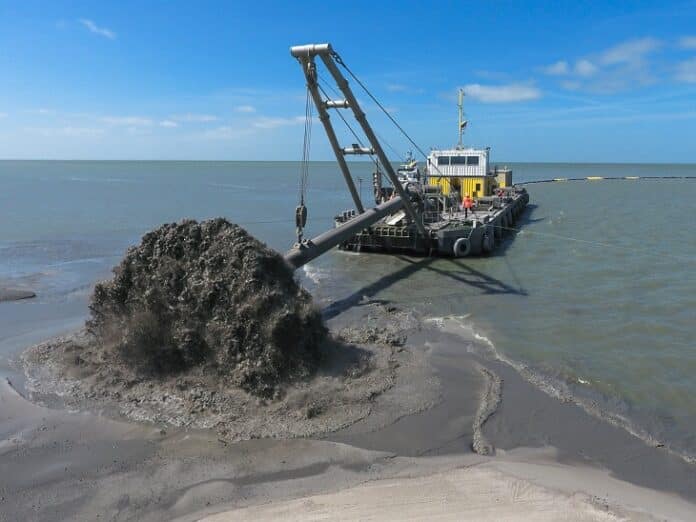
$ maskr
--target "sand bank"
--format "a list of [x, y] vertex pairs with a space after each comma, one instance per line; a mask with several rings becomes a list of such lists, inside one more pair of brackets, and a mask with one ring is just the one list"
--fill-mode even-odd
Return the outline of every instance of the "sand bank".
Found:
[[[320, 366], [312, 378], [286, 383], [278, 399], [264, 399], [223, 381], [203, 367], [170, 376], [144, 377], [122, 372], [119, 366], [100, 362], [98, 350], [92, 350], [90, 337], [84, 332], [50, 340], [28, 349], [22, 357], [28, 379], [27, 386], [35, 400], [45, 404], [83, 411], [98, 411], [113, 417], [170, 426], [214, 430], [221, 439], [232, 441], [266, 438], [315, 437], [338, 431], [369, 417], [372, 427], [383, 427], [404, 416], [427, 409], [439, 400], [439, 386], [426, 361], [426, 354], [405, 345], [409, 333], [418, 327], [418, 321], [406, 312], [374, 303], [359, 307], [347, 323], [345, 318], [331, 322], [334, 333], [324, 342]], [[380, 398], [389, 391], [388, 398]]]
[[[0, 385], [0, 463], [6, 472], [0, 475], [0, 512], [9, 520], [65, 520], [102, 518], [108, 520], [197, 520], [216, 515], [222, 519], [259, 518], [419, 518], [519, 519], [521, 513], [531, 519], [612, 520], [616, 518], [690, 520], [696, 513], [696, 476], [693, 466], [657, 447], [651, 447], [624, 430], [540, 390], [503, 362], [487, 359], [475, 339], [422, 325], [408, 333], [405, 345], [391, 348], [424, 356], [416, 363], [397, 368], [395, 384], [368, 401], [370, 413], [338, 431], [325, 433], [322, 439], [267, 439], [229, 442], [214, 429], [177, 428], [163, 422], [135, 423], [91, 413], [71, 413], [30, 404], [6, 384]], [[385, 318], [402, 313], [382, 303], [361, 302], [328, 322], [331, 331], [348, 339], [400, 340], [397, 322]], [[422, 383], [429, 374], [437, 380], [437, 398], [427, 409], [417, 408], [423, 397]], [[484, 457], [471, 451], [477, 428], [493, 456]]]
[[34, 292], [27, 290], [7, 288], [0, 287], [0, 302], [9, 301], [16, 301], [36, 297], [36, 294]]
[[233, 510], [203, 518], [203, 522], [226, 522], [236, 520], [434, 520], [452, 521], [465, 520], [488, 521], [517, 520], [551, 521], [562, 520], [585, 521], [651, 520], [659, 519], [686, 520], [693, 516], [693, 505], [669, 495], [639, 488], [612, 478], [598, 470], [558, 465], [528, 454], [527, 459], [520, 456], [501, 458], [424, 476], [375, 480], [334, 493], [306, 496], [288, 501], [274, 502]]
[[428, 457], [403, 457], [391, 452], [371, 451], [335, 442], [303, 439], [281, 440], [255, 440], [229, 444], [219, 441], [210, 430], [168, 430], [107, 419], [96, 415], [48, 409], [28, 403], [4, 381], [0, 383], [0, 458], [4, 472], [0, 477], [0, 520], [158, 520], [323, 519], [396, 519], [547, 520], [649, 520], [653, 519], [690, 520], [695, 505], [673, 494], [646, 489], [621, 481], [597, 466], [559, 464], [558, 453], [549, 448], [512, 450], [490, 457], [459, 453]]

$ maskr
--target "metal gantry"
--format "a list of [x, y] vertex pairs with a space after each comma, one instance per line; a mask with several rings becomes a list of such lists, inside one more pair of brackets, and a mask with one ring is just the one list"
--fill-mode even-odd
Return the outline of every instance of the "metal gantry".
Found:
[[[392, 184], [397, 194], [401, 197], [405, 211], [424, 237], [428, 236], [425, 228], [393, 168], [350, 87], [348, 82], [341, 72], [337, 64], [343, 62], [329, 43], [295, 46], [291, 48], [291, 55], [300, 62], [307, 82], [307, 86], [341, 170], [358, 213], [363, 214], [365, 210], [352, 178], [345, 156], [349, 154], [375, 154]], [[370, 148], [354, 146], [341, 148], [328, 113], [329, 108], [340, 110], [350, 109], [370, 144]], [[323, 100], [318, 85], [318, 80], [315, 57], [319, 57], [333, 78], [337, 86], [345, 98], [344, 100]]]

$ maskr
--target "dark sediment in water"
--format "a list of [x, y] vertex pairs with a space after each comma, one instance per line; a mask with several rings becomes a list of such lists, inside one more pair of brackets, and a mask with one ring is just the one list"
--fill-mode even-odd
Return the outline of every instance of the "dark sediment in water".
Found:
[[319, 313], [313, 306], [311, 296], [297, 284], [281, 256], [251, 236], [242, 228], [220, 218], [202, 222], [186, 220], [176, 224], [166, 224], [144, 236], [140, 245], [130, 248], [122, 261], [114, 270], [114, 279], [96, 285], [90, 306], [91, 317], [86, 326], [101, 348], [100, 358], [103, 363], [112, 362], [130, 369], [139, 376], [164, 376], [184, 373], [193, 367], [202, 367], [228, 382], [258, 396], [273, 396], [282, 382], [311, 375], [316, 370], [320, 356], [319, 347], [326, 333]]
[[33, 298], [37, 296], [34, 292], [27, 290], [14, 289], [8, 288], [4, 288], [0, 287], [0, 302], [7, 301], [14, 301]]
[[479, 370], [484, 378], [485, 382], [484, 390], [474, 419], [473, 426], [472, 447], [473, 451], [481, 455], [491, 455], [495, 453], [495, 448], [483, 433], [483, 426], [496, 411], [500, 404], [502, 395], [502, 381], [498, 375], [483, 366], [479, 365]]

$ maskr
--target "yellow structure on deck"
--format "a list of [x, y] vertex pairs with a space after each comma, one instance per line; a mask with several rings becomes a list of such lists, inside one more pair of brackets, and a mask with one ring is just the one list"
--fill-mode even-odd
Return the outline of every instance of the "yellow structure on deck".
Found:
[[428, 156], [426, 169], [427, 183], [432, 186], [439, 186], [443, 194], [448, 195], [456, 192], [460, 200], [468, 195], [475, 199], [493, 195], [496, 189], [512, 186], [512, 170], [506, 167], [489, 170], [489, 160], [490, 148], [479, 149], [473, 148], [465, 148], [462, 143], [463, 132], [468, 122], [464, 119], [463, 106], [464, 91], [460, 88], [458, 100], [458, 129], [459, 137], [457, 146], [453, 149], [445, 150], [432, 150]]
[[428, 178], [428, 184], [441, 187], [443, 194], [448, 195], [455, 191], [460, 195], [460, 199], [469, 194], [474, 198], [491, 195], [496, 185], [496, 178], [492, 175], [480, 176], [432, 176]]
[[492, 195], [498, 187], [508, 187], [512, 185], [512, 171], [507, 168], [498, 168], [489, 171], [489, 149], [456, 148], [448, 150], [433, 150], [428, 157], [427, 172], [429, 185], [440, 187], [443, 194], [448, 195], [456, 191], [461, 199], [467, 195], [476, 198]]

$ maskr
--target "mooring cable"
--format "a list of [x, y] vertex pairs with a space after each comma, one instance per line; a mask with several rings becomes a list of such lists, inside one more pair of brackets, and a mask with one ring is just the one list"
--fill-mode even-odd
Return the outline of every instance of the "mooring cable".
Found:
[[556, 239], [587, 244], [598, 247], [619, 249], [633, 253], [637, 253], [654, 257], [669, 258], [676, 260], [690, 262], [696, 261], [696, 258], [664, 253], [654, 253], [647, 251], [621, 245], [561, 235], [551, 233], [547, 233], [529, 230], [528, 228], [521, 229], [516, 227], [497, 225], [491, 224], [495, 228], [512, 232], [516, 234], [529, 234]]

